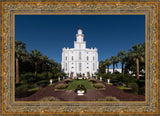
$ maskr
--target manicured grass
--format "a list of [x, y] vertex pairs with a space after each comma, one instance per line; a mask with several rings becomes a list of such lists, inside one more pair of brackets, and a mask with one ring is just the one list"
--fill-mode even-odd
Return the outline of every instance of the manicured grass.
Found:
[[35, 88], [28, 90], [34, 92], [41, 90], [37, 87]]
[[110, 85], [114, 85], [111, 83], [106, 82], [106, 84]]
[[97, 89], [93, 87], [92, 82], [90, 82], [87, 80], [73, 80], [73, 81], [69, 83], [68, 88], [67, 86], [66, 90], [72, 90], [77, 88], [77, 86], [81, 84], [84, 85], [86, 89]]
[[125, 89], [125, 87], [116, 87], [120, 89]]

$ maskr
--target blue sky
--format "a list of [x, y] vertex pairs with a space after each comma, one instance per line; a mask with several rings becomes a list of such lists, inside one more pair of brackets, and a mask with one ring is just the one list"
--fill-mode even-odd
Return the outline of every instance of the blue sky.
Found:
[[15, 39], [20, 40], [26, 43], [27, 49], [29, 51], [35, 49], [39, 50], [42, 54], [47, 55], [50, 59], [54, 59], [56, 61], [60, 63], [61, 59], [62, 48], [65, 47], [73, 48], [74, 44], [74, 41], [76, 41], [76, 36], [77, 30], [80, 24], [84, 34], [84, 39], [86, 43], [87, 48], [95, 47], [98, 49], [98, 53], [99, 61], [109, 58], [113, 55], [117, 55], [118, 51], [123, 50], [128, 51], [132, 46], [136, 44], [145, 42], [145, 15], [16, 15], [15, 20]]

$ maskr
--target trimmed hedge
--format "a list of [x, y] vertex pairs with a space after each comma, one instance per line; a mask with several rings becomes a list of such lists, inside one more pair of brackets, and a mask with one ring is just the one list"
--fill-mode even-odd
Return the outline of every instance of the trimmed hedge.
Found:
[[94, 83], [98, 83], [93, 79], [89, 79], [88, 81]]
[[23, 74], [20, 74], [20, 82], [22, 83], [26, 83], [35, 82], [36, 80], [35, 76], [34, 78], [34, 73], [27, 73]]
[[25, 85], [21, 85], [15, 88], [15, 96], [18, 97], [26, 97], [28, 95], [27, 92], [28, 88], [28, 84], [23, 84]]
[[57, 89], [66, 89], [68, 86], [68, 84], [62, 83], [63, 84], [59, 84], [54, 87]]
[[63, 82], [67, 84], [73, 81], [72, 80], [72, 79], [68, 79]]
[[99, 83], [96, 83], [92, 85], [94, 86], [94, 87], [98, 89], [100, 88], [104, 88], [105, 86], [103, 84]]
[[41, 101], [60, 101], [60, 100], [54, 97], [45, 97], [41, 99], [39, 100]]
[[133, 89], [130, 91], [134, 94], [138, 94], [138, 87], [137, 83], [130, 83], [129, 82], [128, 87]]

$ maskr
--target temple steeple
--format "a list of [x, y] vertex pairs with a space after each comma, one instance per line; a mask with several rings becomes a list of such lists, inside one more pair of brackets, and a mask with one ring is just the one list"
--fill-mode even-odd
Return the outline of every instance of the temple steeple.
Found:
[[84, 39], [84, 34], [81, 32], [83, 32], [80, 26], [79, 28], [76, 35], [76, 41], [74, 43], [74, 48], [77, 49], [85, 49], [86, 47], [86, 42], [82, 39]]
[[78, 42], [83, 42], [84, 34], [81, 32], [83, 32], [80, 26], [79, 28], [76, 35], [77, 41]]

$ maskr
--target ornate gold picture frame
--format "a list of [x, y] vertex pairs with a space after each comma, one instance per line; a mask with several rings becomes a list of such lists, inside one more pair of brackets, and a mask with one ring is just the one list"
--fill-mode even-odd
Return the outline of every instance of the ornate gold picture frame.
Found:
[[[1, 49], [2, 57], [2, 66], [1, 64], [2, 72], [2, 114], [158, 114], [158, 2], [1, 2], [2, 8], [1, 10], [2, 14], [2, 39], [0, 42], [2, 46]], [[28, 15], [26, 14], [35, 15], [46, 15], [48, 14], [53, 15], [57, 14], [64, 15], [97, 15], [118, 15], [145, 15], [145, 39], [146, 49], [145, 54], [146, 70], [145, 101], [141, 101], [137, 102], [135, 101], [131, 102], [127, 101], [105, 102], [96, 101], [92, 102], [64, 101], [45, 102], [39, 101], [34, 101], [30, 102], [22, 101], [15, 101], [15, 85], [15, 65], [14, 61], [15, 57], [15, 47], [14, 49], [15, 41], [15, 15]]]

